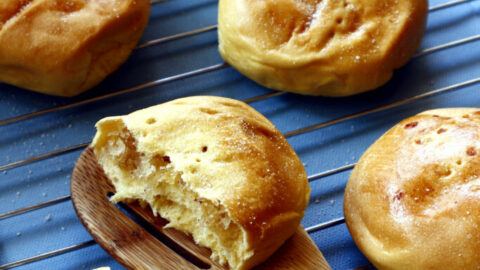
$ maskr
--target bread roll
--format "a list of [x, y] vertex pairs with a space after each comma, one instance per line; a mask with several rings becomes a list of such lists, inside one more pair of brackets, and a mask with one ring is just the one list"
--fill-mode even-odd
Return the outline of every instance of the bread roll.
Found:
[[422, 113], [401, 122], [390, 130], [371, 146], [362, 157], [353, 172], [346, 188], [344, 206], [346, 221], [353, 238], [360, 249], [378, 269], [480, 269], [480, 109], [440, 109]]
[[107, 0], [99, 1], [77, 0], [0, 0], [0, 81], [20, 87], [47, 94], [61, 96], [74, 96], [96, 85], [108, 75], [118, 68], [127, 58], [136, 45], [148, 21], [150, 5], [149, 0]]
[[298, 228], [309, 199], [309, 188], [305, 171], [300, 160], [280, 132], [263, 116], [242, 102], [220, 97], [192, 97], [180, 99], [138, 111], [126, 116], [105, 118], [97, 123], [97, 133], [92, 144], [95, 153], [108, 178], [113, 182], [117, 193], [111, 198], [114, 202], [136, 200], [149, 204], [153, 211], [169, 221], [168, 226], [192, 235], [197, 243], [212, 249], [212, 258], [223, 264], [228, 264], [232, 270], [249, 269], [265, 260]]
[[424, 31], [428, 8], [426, 0], [268, 0], [261, 1], [242, 0], [219, 0], [219, 31], [220, 53], [226, 61], [245, 75], [265, 87], [309, 95], [334, 96], [347, 96], [374, 89], [384, 84], [391, 78], [393, 70], [402, 66], [411, 58], [418, 46]]

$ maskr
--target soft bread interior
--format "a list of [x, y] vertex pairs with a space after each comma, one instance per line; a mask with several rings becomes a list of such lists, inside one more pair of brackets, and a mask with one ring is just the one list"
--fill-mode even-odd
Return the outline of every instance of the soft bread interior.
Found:
[[136, 200], [150, 205], [155, 215], [159, 215], [169, 221], [168, 226], [192, 235], [196, 243], [212, 250], [211, 258], [222, 264], [228, 264], [233, 269], [243, 269], [243, 263], [254, 254], [248, 248], [246, 233], [242, 228], [230, 218], [229, 214], [223, 205], [216, 201], [212, 201], [202, 197], [190, 189], [182, 179], [182, 171], [175, 170], [175, 161], [170, 158], [167, 153], [159, 153], [155, 155], [137, 152], [136, 140], [120, 119], [104, 121], [99, 127], [99, 132], [93, 144], [98, 161], [106, 172], [116, 189], [115, 195], [111, 198], [113, 202]]

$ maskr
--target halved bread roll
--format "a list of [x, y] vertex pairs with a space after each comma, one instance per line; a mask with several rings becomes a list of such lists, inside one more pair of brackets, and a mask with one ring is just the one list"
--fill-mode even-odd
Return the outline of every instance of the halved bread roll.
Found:
[[283, 136], [267, 119], [243, 102], [217, 97], [191, 97], [176, 100], [135, 112], [125, 116], [105, 118], [97, 123], [97, 133], [92, 144], [99, 163], [115, 187], [116, 193], [112, 198], [113, 202], [136, 200], [150, 205], [153, 211], [169, 221], [168, 226], [192, 235], [197, 243], [212, 249], [212, 258], [223, 264], [228, 264], [231, 269], [249, 269], [265, 260], [298, 228], [308, 202], [310, 189], [302, 163]]
[[127, 58], [136, 45], [148, 21], [150, 6], [150, 0], [108, 0], [98, 1], [76, 0], [0, 0], [0, 81], [20, 87], [47, 94], [61, 96], [73, 96], [91, 88], [96, 85], [121, 65]]
[[401, 122], [391, 129], [369, 148], [360, 160], [353, 172], [346, 188], [344, 206], [346, 221], [353, 238], [360, 249], [378, 269], [480, 269], [480, 109], [460, 109], [441, 109], [424, 112]]
[[256, 82], [269, 88], [309, 95], [334, 96], [347, 96], [378, 88], [390, 79], [394, 70], [405, 64], [415, 52], [423, 35], [427, 16], [427, 0], [267, 0], [260, 1], [243, 0], [219, 0], [219, 46], [220, 52], [225, 61]]

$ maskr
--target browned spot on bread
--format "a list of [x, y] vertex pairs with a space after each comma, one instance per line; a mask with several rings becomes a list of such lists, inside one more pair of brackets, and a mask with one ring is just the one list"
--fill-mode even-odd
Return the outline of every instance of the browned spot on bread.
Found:
[[240, 108], [245, 108], [240, 104], [238, 104], [234, 102], [230, 101], [219, 101], [218, 103], [222, 105], [227, 107]]
[[447, 131], [448, 130], [444, 128], [440, 128], [439, 130], [438, 128], [437, 134], [441, 134]]
[[403, 191], [397, 191], [394, 197], [394, 200], [400, 200], [404, 198], [405, 194]]
[[200, 108], [199, 110], [204, 113], [212, 115], [214, 115], [220, 113], [216, 110], [211, 108], [208, 108], [204, 107], [206, 108]]
[[135, 140], [131, 133], [125, 128], [124, 131], [125, 136], [120, 137], [120, 138], [125, 146], [125, 150], [123, 154], [119, 157], [119, 165], [122, 169], [130, 171], [132, 171], [136, 170], [140, 162], [140, 155], [137, 151], [136, 141]]
[[276, 138], [277, 134], [276, 134], [269, 129], [263, 126], [256, 123], [246, 121], [242, 120], [241, 126], [243, 130], [247, 135], [252, 136], [256, 135], [260, 136], [264, 136], [270, 138]]
[[148, 118], [146, 121], [146, 123], [150, 125], [151, 124], [152, 124], [156, 123], [156, 119], [152, 117], [153, 118]]
[[150, 161], [151, 164], [157, 168], [164, 167], [169, 164], [171, 163], [170, 157], [168, 156], [159, 155], [154, 155]]
[[33, 1], [31, 0], [20, 0], [16, 1], [9, 1], [1, 5], [0, 12], [0, 29], [10, 20], [14, 18], [25, 8]]
[[67, 13], [72, 13], [81, 10], [85, 5], [85, 1], [77, 0], [67, 0], [69, 1], [61, 0], [56, 0], [54, 4], [54, 8], [59, 11], [61, 11]]
[[476, 149], [473, 147], [468, 147], [466, 152], [468, 156], [475, 156], [477, 153]]
[[418, 126], [418, 122], [414, 121], [416, 122], [411, 122], [405, 125], [405, 129], [409, 129], [414, 128]]
[[451, 175], [451, 171], [448, 167], [437, 164], [432, 164], [432, 165], [425, 167], [418, 176], [405, 183], [403, 187], [405, 194], [408, 198], [405, 202], [407, 207], [412, 213], [417, 214], [419, 213], [432, 204], [434, 200], [446, 186], [441, 184], [440, 179]]

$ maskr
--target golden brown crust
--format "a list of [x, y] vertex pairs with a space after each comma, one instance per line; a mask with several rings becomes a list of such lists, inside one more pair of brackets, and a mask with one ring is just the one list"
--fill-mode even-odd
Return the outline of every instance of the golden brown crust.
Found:
[[315, 0], [268, 0], [264, 1], [248, 0], [219, 0], [219, 33], [220, 51], [224, 59], [248, 77], [267, 87], [304, 94], [330, 96], [346, 96], [377, 88], [389, 80], [393, 71], [406, 63], [414, 53], [420, 42], [426, 22], [428, 4], [426, 0], [406, 0], [402, 1], [392, 0], [329, 0], [325, 1]]
[[109, 130], [108, 125], [117, 125], [120, 120], [136, 140], [136, 150], [146, 156], [167, 156], [175, 171], [182, 172], [182, 179], [187, 186], [200, 197], [224, 206], [233, 221], [239, 225], [246, 233], [248, 247], [255, 253], [240, 269], [247, 269], [263, 261], [277, 249], [298, 228], [309, 199], [309, 188], [306, 174], [301, 162], [282, 134], [263, 116], [245, 103], [231, 99], [216, 97], [190, 97], [176, 100], [135, 112], [126, 116], [105, 118], [97, 124], [98, 132], [94, 141], [95, 148], [101, 148], [106, 142], [101, 139], [108, 137], [104, 133]]
[[344, 209], [348, 227], [356, 243], [373, 264], [380, 269], [480, 269], [480, 206], [478, 202], [480, 197], [480, 109], [440, 109], [422, 113], [401, 122], [390, 130], [371, 146], [362, 157], [352, 174], [346, 189]]
[[147, 23], [150, 9], [150, 4], [148, 0], [111, 0], [107, 1], [65, 0], [2, 0], [0, 4], [0, 81], [39, 92], [53, 95], [66, 96], [72, 96], [80, 93], [96, 85], [126, 60], [138, 41]]

